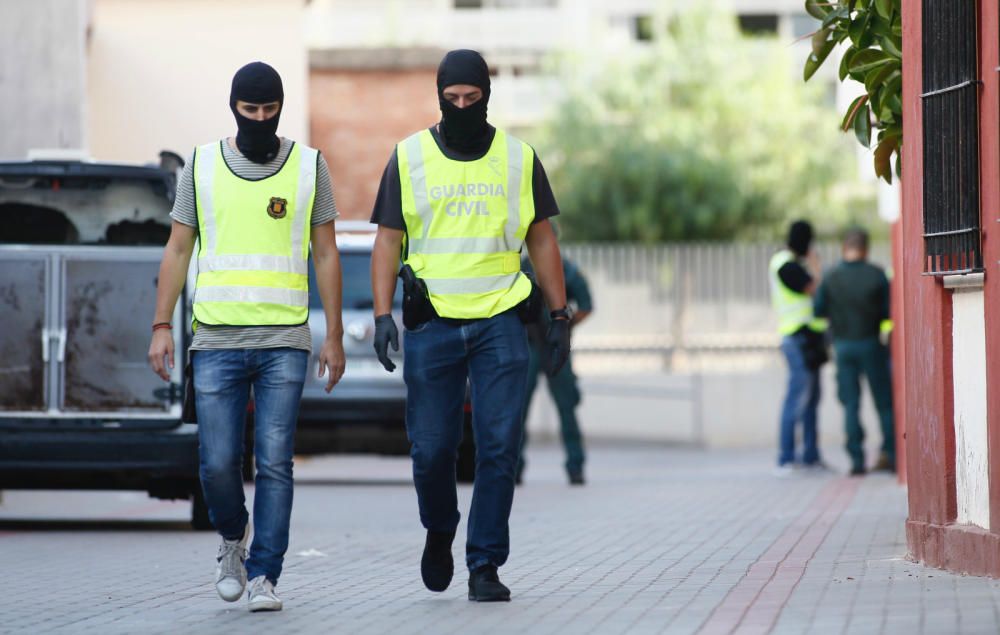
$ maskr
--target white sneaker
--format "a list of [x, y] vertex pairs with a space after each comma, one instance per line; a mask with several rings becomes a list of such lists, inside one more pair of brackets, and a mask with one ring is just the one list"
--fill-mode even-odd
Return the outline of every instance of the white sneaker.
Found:
[[265, 611], [278, 611], [282, 610], [282, 600], [276, 595], [273, 584], [263, 575], [260, 575], [251, 580], [249, 586], [249, 595], [248, 608], [250, 612]]
[[826, 463], [821, 460], [815, 461], [817, 462], [803, 464], [802, 469], [808, 473], [816, 474], [827, 473], [831, 471], [831, 468]]
[[242, 595], [247, 583], [247, 575], [245, 565], [247, 554], [246, 547], [250, 530], [248, 523], [241, 539], [233, 540], [222, 539], [217, 558], [216, 579], [215, 586], [220, 597], [227, 602], [236, 602]]
[[785, 464], [779, 465], [774, 467], [773, 472], [774, 476], [781, 478], [786, 478], [791, 476], [795, 472], [795, 467], [790, 462]]

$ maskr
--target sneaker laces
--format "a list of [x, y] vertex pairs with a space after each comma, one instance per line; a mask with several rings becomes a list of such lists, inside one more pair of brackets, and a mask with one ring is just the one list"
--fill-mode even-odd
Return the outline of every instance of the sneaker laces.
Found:
[[250, 590], [250, 596], [265, 595], [271, 598], [276, 598], [274, 593], [273, 586], [269, 580], [265, 577], [261, 576], [251, 581]]
[[236, 540], [232, 541], [224, 539], [219, 549], [219, 553], [217, 560], [220, 564], [220, 568], [222, 577], [232, 577], [239, 578], [243, 564], [247, 556], [246, 551], [241, 544], [242, 540]]

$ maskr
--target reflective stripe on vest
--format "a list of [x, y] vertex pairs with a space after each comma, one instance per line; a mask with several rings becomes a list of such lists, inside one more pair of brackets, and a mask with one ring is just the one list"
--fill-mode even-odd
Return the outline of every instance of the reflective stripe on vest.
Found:
[[236, 176], [225, 162], [220, 142], [197, 147], [195, 154], [194, 175], [199, 234], [198, 274], [194, 300], [195, 323], [218, 325], [292, 325], [306, 323], [308, 315], [308, 251], [312, 210], [315, 194], [317, 150], [294, 143], [285, 162], [275, 175], [258, 180], [249, 180]]
[[397, 146], [397, 160], [399, 164], [405, 234], [405, 261], [427, 285], [431, 301], [440, 316], [469, 319], [490, 317], [511, 308], [528, 296], [532, 286], [520, 271], [520, 251], [534, 215], [531, 177], [534, 159], [530, 146], [498, 130], [486, 155], [475, 161], [452, 161], [442, 153], [429, 130], [424, 130], [409, 137]]
[[826, 319], [814, 318], [813, 303], [811, 296], [791, 290], [782, 282], [778, 273], [784, 264], [795, 261], [795, 255], [789, 250], [783, 250], [772, 257], [769, 268], [772, 303], [778, 315], [779, 322], [778, 331], [781, 335], [791, 335], [807, 324], [811, 330], [819, 332], [826, 331]]

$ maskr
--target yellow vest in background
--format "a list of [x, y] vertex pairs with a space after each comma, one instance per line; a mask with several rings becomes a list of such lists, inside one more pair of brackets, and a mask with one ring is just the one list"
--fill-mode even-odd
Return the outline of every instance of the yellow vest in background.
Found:
[[193, 311], [196, 323], [212, 325], [297, 325], [305, 323], [308, 317], [308, 261], [311, 217], [315, 194], [317, 150], [294, 143], [284, 165], [272, 176], [258, 180], [248, 180], [235, 175], [223, 159], [222, 141], [197, 147], [193, 169], [199, 230], [198, 272]]
[[794, 253], [786, 249], [775, 254], [771, 259], [769, 269], [772, 304], [777, 312], [779, 321], [778, 330], [781, 335], [791, 335], [805, 326], [816, 332], [824, 332], [827, 327], [827, 320], [814, 317], [813, 301], [811, 296], [791, 290], [781, 281], [778, 272], [784, 264], [797, 260]]
[[431, 302], [439, 316], [464, 319], [489, 318], [513, 307], [530, 295], [531, 283], [520, 270], [520, 253], [526, 234], [535, 215], [532, 187], [533, 151], [527, 144], [498, 130], [486, 155], [476, 161], [457, 161], [445, 157], [428, 129], [404, 139], [396, 148], [400, 175], [403, 217], [406, 228], [404, 243], [404, 261], [427, 286]]

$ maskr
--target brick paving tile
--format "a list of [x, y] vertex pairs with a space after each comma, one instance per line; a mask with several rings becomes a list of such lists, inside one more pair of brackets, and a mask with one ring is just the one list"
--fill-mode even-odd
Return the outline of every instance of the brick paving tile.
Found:
[[[882, 474], [851, 480], [836, 472], [773, 477], [769, 453], [753, 451], [703, 451], [683, 447], [612, 445], [592, 447], [586, 488], [569, 488], [561, 472], [559, 448], [534, 446], [525, 484], [516, 494], [511, 529], [513, 553], [500, 575], [514, 593], [510, 604], [479, 605], [468, 602], [460, 538], [454, 550], [459, 567], [451, 588], [438, 595], [422, 589], [418, 566], [423, 540], [406, 459], [332, 456], [299, 461], [290, 548], [278, 589], [286, 606], [280, 614], [248, 614], [244, 601], [228, 605], [217, 598], [211, 583], [217, 537], [187, 529], [187, 503], [149, 500], [142, 492], [6, 492], [0, 510], [0, 559], [6, 583], [0, 607], [0, 633], [210, 633], [261, 630], [272, 633], [389, 633], [634, 634], [759, 633], [790, 634], [891, 633], [1000, 633], [1000, 584], [994, 580], [955, 576], [905, 560], [905, 490]], [[472, 490], [463, 486], [459, 492], [464, 517]]]

